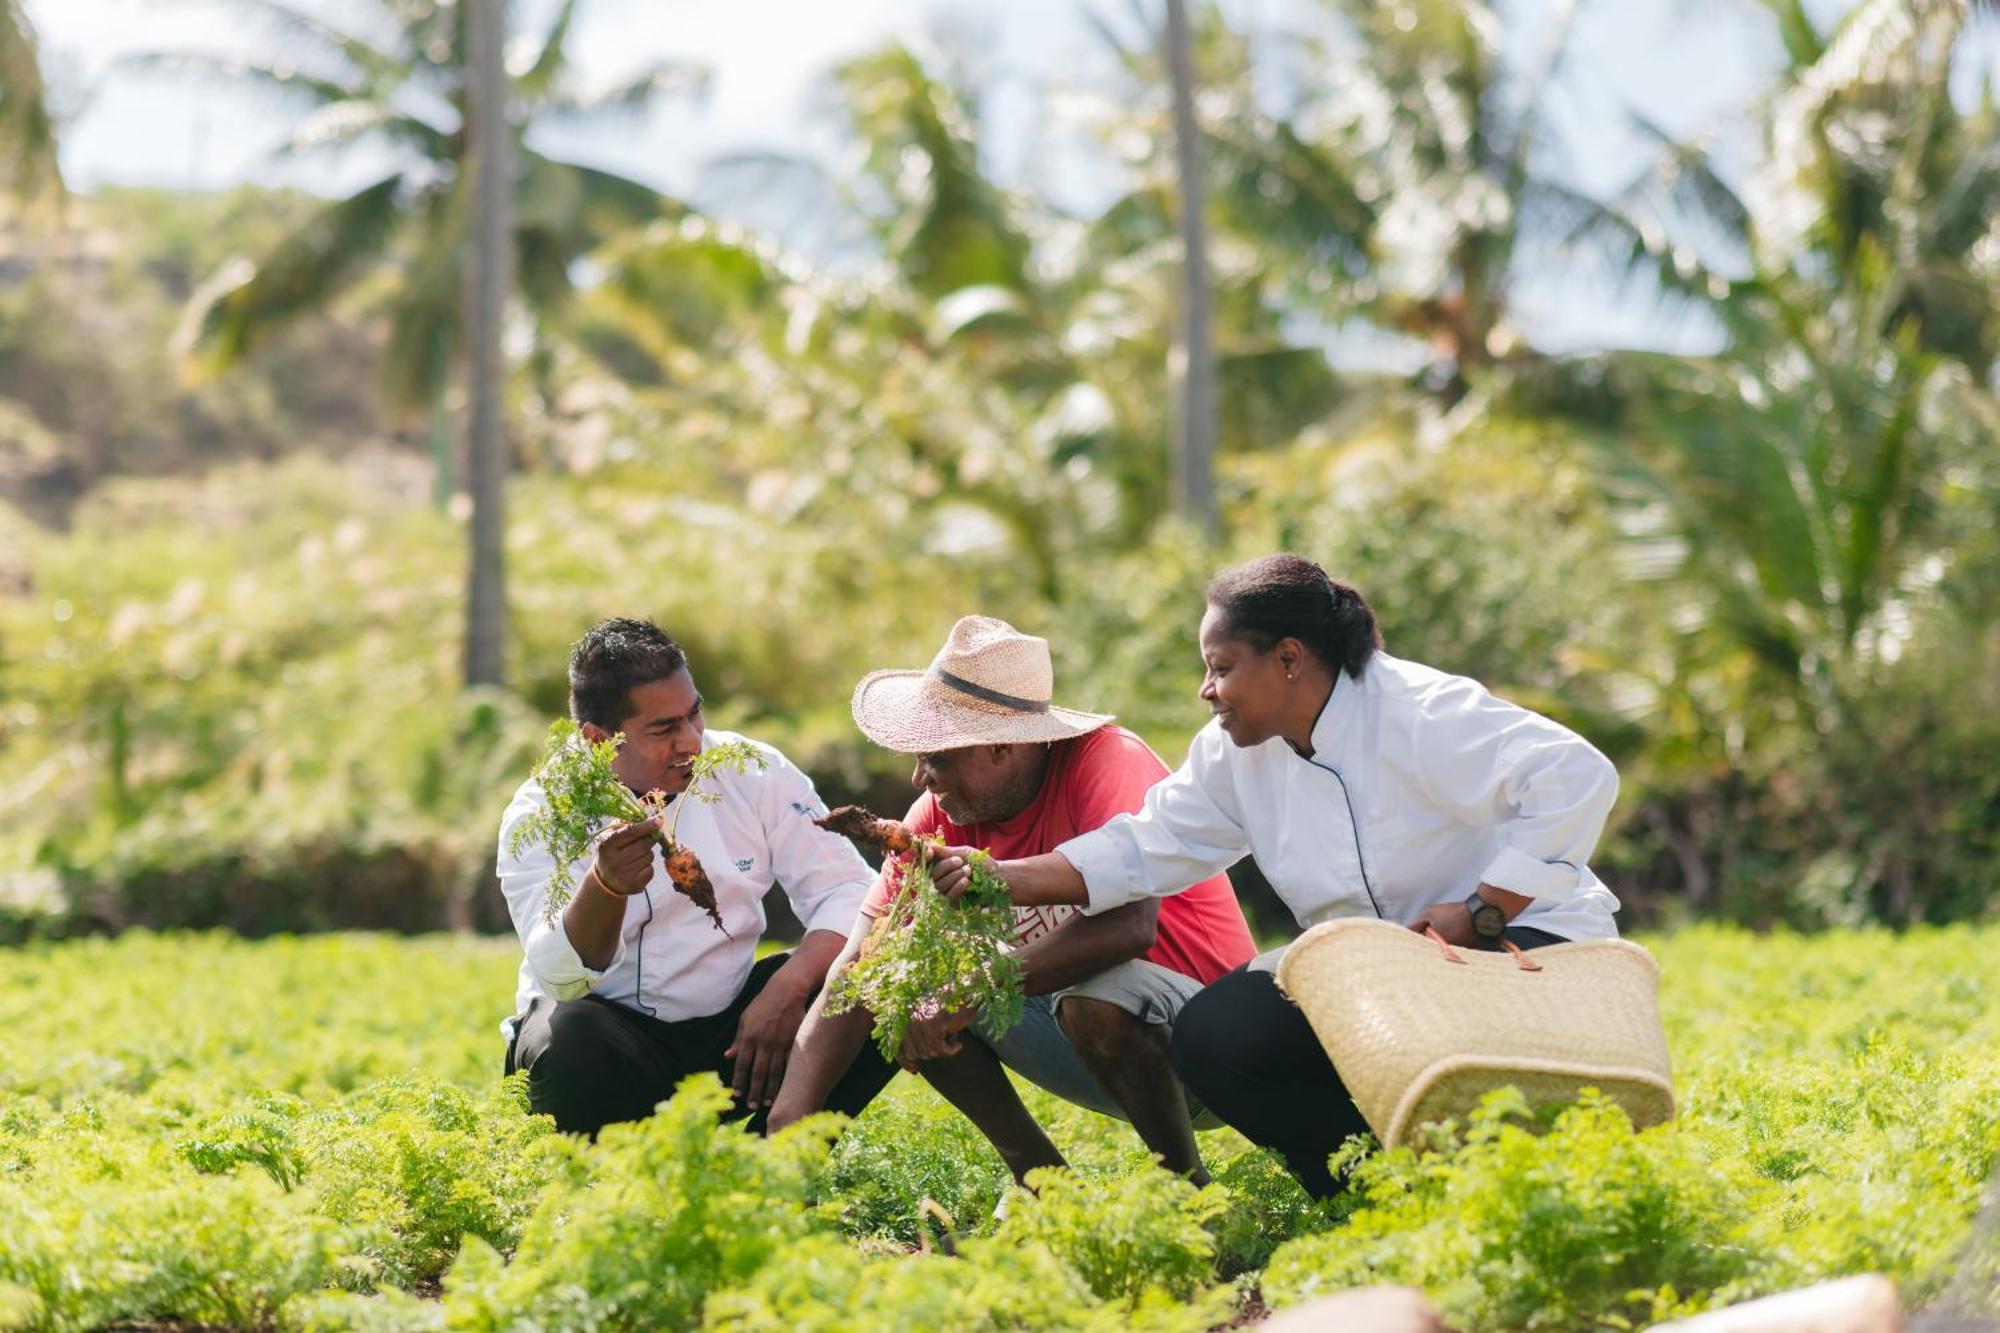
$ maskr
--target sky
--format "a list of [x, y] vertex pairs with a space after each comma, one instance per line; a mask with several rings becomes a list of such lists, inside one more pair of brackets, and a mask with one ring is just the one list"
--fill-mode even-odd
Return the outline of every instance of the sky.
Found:
[[[842, 149], [825, 73], [841, 59], [898, 38], [955, 56], [983, 87], [986, 169], [1006, 184], [1024, 183], [1083, 214], [1112, 197], [1103, 161], [1084, 151], [1050, 153], [1044, 132], [1061, 100], [1050, 95], [1109, 63], [1086, 7], [1127, 31], [1153, 0], [588, 0], [571, 41], [578, 69], [588, 82], [607, 82], [662, 57], [688, 58], [709, 68], [709, 87], [699, 104], [666, 104], [644, 121], [544, 135], [538, 147], [622, 172], [727, 213], [740, 202], [710, 197], [722, 179], [708, 164], [737, 153], [770, 152], [830, 160]], [[268, 57], [272, 38], [231, 0], [27, 0], [57, 97], [66, 177], [80, 191], [111, 184], [218, 190], [247, 180], [336, 194], [379, 177], [389, 163], [361, 152], [293, 160], [272, 156], [298, 110], [272, 94], [136, 67], [140, 53], [179, 50]], [[1583, 8], [1555, 118], [1572, 147], [1575, 182], [1606, 194], [1639, 168], [1641, 147], [1623, 113], [1635, 109], [1679, 136], [1728, 129], [1779, 66], [1771, 22], [1746, 0], [1596, 0]], [[1520, 294], [1542, 325], [1543, 346], [1638, 337], [1657, 313], [1597, 294], [1581, 300], [1573, 284], [1552, 276]], [[1262, 55], [1282, 57], [1288, 19], [1305, 0], [1218, 0]], [[1509, 53], [1530, 60], [1548, 29], [1551, 0], [1502, 0]], [[536, 32], [553, 0], [516, 0], [517, 26]], [[311, 12], [335, 20], [367, 0], [293, 0]], [[1811, 0], [1823, 18], [1840, 12], [1842, 0]]]
[[[700, 104], [667, 107], [649, 121], [604, 132], [581, 145], [593, 159], [685, 192], [711, 156], [750, 149], [796, 150], [829, 137], [813, 131], [824, 119], [823, 75], [837, 61], [893, 38], [922, 39], [935, 31], [990, 32], [1002, 42], [996, 57], [1025, 68], [1090, 39], [1072, 0], [1009, 0], [1002, 19], [982, 16], [1000, 5], [889, 0], [597, 0], [584, 6], [570, 46], [585, 80], [607, 81], [662, 57], [689, 58], [711, 69], [710, 87]], [[269, 157], [291, 115], [284, 101], [203, 80], [138, 69], [122, 61], [139, 53], [178, 50], [268, 55], [262, 29], [225, 0], [28, 0], [68, 122], [62, 148], [67, 176], [78, 189], [113, 183], [213, 189], [246, 180], [302, 185], [331, 193], [366, 180], [376, 165], [368, 160], [284, 164]], [[341, 0], [298, 0], [310, 12], [337, 18], [348, 5]], [[520, 5], [529, 32], [551, 6], [545, 0]]]

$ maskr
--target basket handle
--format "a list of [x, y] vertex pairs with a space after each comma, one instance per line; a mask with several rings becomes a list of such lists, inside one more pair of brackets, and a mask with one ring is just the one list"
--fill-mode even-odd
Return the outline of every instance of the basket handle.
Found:
[[1467, 961], [1456, 952], [1449, 942], [1432, 925], [1426, 924], [1424, 933], [1427, 937], [1438, 945], [1445, 959], [1450, 962], [1463, 964]]
[[[1534, 972], [1543, 970], [1542, 965], [1528, 957], [1527, 953], [1503, 936], [1499, 942], [1514, 958], [1518, 968], [1523, 971]], [[1462, 964], [1467, 962], [1434, 927], [1427, 924], [1423, 934], [1438, 945], [1445, 959], [1450, 962]]]

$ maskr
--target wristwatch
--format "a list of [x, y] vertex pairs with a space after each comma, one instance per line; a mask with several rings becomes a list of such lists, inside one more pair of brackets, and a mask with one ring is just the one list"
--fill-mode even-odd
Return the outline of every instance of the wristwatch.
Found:
[[1488, 901], [1475, 890], [1463, 903], [1469, 914], [1473, 933], [1482, 946], [1490, 947], [1498, 942], [1502, 936], [1506, 925], [1506, 917], [1502, 909]]

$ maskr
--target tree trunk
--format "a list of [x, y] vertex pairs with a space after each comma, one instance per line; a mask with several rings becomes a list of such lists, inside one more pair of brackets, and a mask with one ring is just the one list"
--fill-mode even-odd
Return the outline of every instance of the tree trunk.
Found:
[[1221, 535], [1213, 478], [1213, 459], [1218, 431], [1217, 376], [1212, 338], [1201, 142], [1194, 104], [1195, 78], [1192, 35], [1185, 0], [1166, 0], [1168, 56], [1179, 184], [1183, 290], [1179, 341], [1172, 369], [1175, 381], [1173, 433], [1174, 490], [1177, 509], [1211, 538]]
[[429, 415], [429, 444], [434, 467], [433, 484], [433, 504], [441, 513], [446, 510], [456, 486], [453, 453], [453, 425], [447, 399], [449, 384], [441, 383], [432, 392]]
[[503, 419], [504, 368], [502, 338], [512, 264], [512, 145], [506, 110], [507, 90], [503, 61], [505, 0], [470, 0], [467, 13], [469, 54], [469, 166], [474, 174], [474, 216], [468, 235], [471, 262], [467, 266], [468, 397], [470, 426], [468, 468], [472, 503], [464, 677], [468, 685], [498, 685], [503, 682], [505, 630], [503, 481], [508, 460]]

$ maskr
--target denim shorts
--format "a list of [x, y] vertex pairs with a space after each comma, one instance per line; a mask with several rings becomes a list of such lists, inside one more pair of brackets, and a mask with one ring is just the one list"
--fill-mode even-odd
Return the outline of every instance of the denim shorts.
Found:
[[[1057, 1022], [1056, 1011], [1061, 1001], [1070, 995], [1109, 1002], [1147, 1023], [1170, 1027], [1183, 1005], [1203, 988], [1200, 981], [1143, 959], [1134, 959], [1105, 970], [1075, 985], [1052, 994], [1027, 997], [1020, 1021], [1003, 1036], [986, 1039], [1006, 1067], [1063, 1100], [1121, 1120], [1128, 1119], [1123, 1109], [1086, 1068]], [[1222, 1123], [1190, 1096], [1189, 1111], [1197, 1128], [1214, 1129]]]

